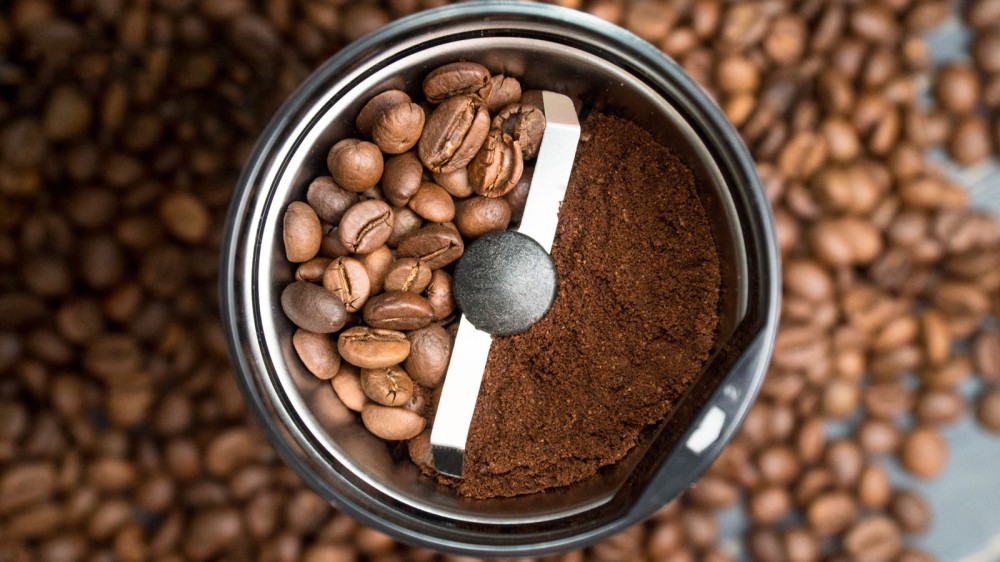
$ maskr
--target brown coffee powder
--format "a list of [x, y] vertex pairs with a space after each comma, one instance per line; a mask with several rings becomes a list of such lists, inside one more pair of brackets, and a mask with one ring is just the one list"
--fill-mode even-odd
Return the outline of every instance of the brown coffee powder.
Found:
[[584, 122], [584, 135], [563, 205], [552, 254], [559, 277], [558, 295], [548, 315], [523, 334], [494, 340], [469, 438], [464, 478], [456, 483], [461, 494], [480, 498], [526, 494], [580, 481], [622, 458], [635, 444], [641, 429], [667, 415], [709, 356], [717, 328], [720, 279], [719, 259], [706, 214], [697, 196], [693, 173], [674, 155], [633, 122], [595, 113]]

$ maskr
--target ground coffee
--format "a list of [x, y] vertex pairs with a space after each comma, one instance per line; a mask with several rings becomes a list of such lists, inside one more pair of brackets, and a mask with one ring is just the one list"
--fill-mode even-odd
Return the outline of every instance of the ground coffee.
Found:
[[464, 495], [482, 498], [526, 494], [583, 480], [622, 458], [635, 444], [641, 429], [667, 415], [707, 359], [717, 329], [720, 280], [719, 260], [706, 213], [697, 196], [693, 173], [674, 155], [633, 122], [595, 113], [584, 122], [583, 137], [560, 217], [552, 255], [559, 276], [558, 295], [548, 315], [522, 335], [494, 339], [468, 443], [464, 479], [453, 482]]

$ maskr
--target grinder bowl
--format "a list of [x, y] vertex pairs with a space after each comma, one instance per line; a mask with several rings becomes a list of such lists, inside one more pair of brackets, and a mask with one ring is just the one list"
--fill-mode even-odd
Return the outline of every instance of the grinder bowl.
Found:
[[[240, 179], [228, 219], [221, 278], [222, 311], [237, 374], [248, 402], [276, 449], [316, 492], [355, 518], [405, 541], [454, 552], [484, 556], [534, 555], [585, 546], [643, 519], [684, 490], [710, 465], [740, 424], [760, 387], [771, 352], [777, 323], [780, 273], [770, 210], [749, 155], [732, 126], [702, 90], [674, 63], [648, 44], [624, 30], [587, 15], [549, 5], [518, 3], [468, 3], [425, 12], [395, 22], [351, 45], [318, 69], [285, 103], [266, 130]], [[551, 89], [642, 124], [693, 169], [722, 261], [721, 321], [716, 344], [701, 374], [667, 419], [643, 432], [639, 445], [620, 462], [588, 480], [567, 487], [516, 498], [477, 500], [464, 498], [420, 475], [416, 466], [354, 422], [329, 414], [329, 384], [308, 374], [291, 345], [292, 323], [280, 312], [279, 293], [295, 271], [283, 258], [281, 228], [283, 211], [292, 200], [302, 200], [310, 180], [324, 167], [327, 150], [335, 141], [353, 134], [354, 116], [372, 95], [394, 87], [416, 93], [423, 76], [437, 66], [457, 60], [472, 60], [519, 78], [527, 89]]]

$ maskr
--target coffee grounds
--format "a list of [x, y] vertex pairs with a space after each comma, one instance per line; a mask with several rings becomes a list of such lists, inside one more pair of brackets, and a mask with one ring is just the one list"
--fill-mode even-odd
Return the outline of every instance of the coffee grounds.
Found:
[[632, 121], [595, 113], [586, 120], [574, 168], [561, 212], [552, 254], [559, 277], [557, 298], [547, 316], [522, 335], [494, 339], [467, 445], [465, 472], [462, 481], [451, 481], [462, 495], [480, 498], [526, 494], [583, 480], [622, 458], [634, 445], [642, 429], [666, 416], [700, 370], [713, 344], [718, 322], [720, 266], [707, 215], [698, 198], [693, 173], [675, 156]]

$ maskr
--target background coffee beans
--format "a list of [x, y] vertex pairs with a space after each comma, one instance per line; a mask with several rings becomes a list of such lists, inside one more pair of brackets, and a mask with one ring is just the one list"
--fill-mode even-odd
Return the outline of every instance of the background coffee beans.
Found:
[[[274, 110], [311, 70], [349, 41], [392, 20], [439, 2], [206, 1], [68, 2], [21, 0], [5, 4], [0, 35], [0, 323], [0, 550], [15, 560], [451, 560], [462, 559], [399, 545], [320, 502], [257, 435], [231, 373], [217, 311], [217, 254], [231, 189], [246, 157]], [[567, 4], [628, 27], [667, 51], [716, 97], [751, 149], [773, 205], [784, 262], [807, 261], [821, 272], [815, 289], [801, 289], [786, 268], [781, 333], [806, 327], [819, 344], [788, 347], [773, 367], [755, 411], [790, 411], [796, 428], [824, 423], [817, 405], [831, 381], [845, 379], [864, 391], [876, 358], [888, 380], [916, 385], [909, 408], [919, 405], [927, 378], [913, 374], [948, 364], [957, 350], [966, 349], [988, 388], [975, 400], [976, 418], [995, 431], [998, 371], [995, 319], [1000, 312], [995, 276], [968, 264], [997, 253], [994, 235], [972, 239], [944, 226], [974, 222], [961, 195], [923, 154], [932, 145], [958, 152], [953, 129], [971, 115], [988, 116], [993, 154], [999, 145], [997, 70], [986, 49], [1000, 19], [996, 0], [969, 0], [959, 16], [975, 30], [971, 62], [958, 61], [977, 107], [963, 112], [915, 103], [921, 81], [945, 87], [918, 33], [933, 27], [956, 8], [947, 2], [756, 2], [616, 0], [562, 0]], [[789, 445], [797, 455], [790, 516], [773, 526], [751, 526], [744, 543], [754, 560], [843, 560], [866, 553], [878, 558], [894, 548], [857, 548], [868, 534], [855, 531], [850, 554], [840, 531], [827, 543], [797, 519], [815, 499], [833, 491], [861, 500], [822, 464], [829, 435], [814, 432], [809, 449], [749, 422], [706, 476], [738, 489], [706, 499], [690, 492], [664, 508], [651, 521], [593, 548], [545, 560], [725, 560], [690, 524], [751, 495], [742, 491], [764, 486], [755, 459], [772, 444]], [[883, 247], [870, 263], [835, 265], [816, 252], [808, 236], [814, 224], [848, 215], [874, 227]], [[855, 435], [867, 466], [897, 451], [909, 428], [910, 408], [898, 418], [876, 418], [861, 399]], [[908, 536], [931, 526], [931, 508], [917, 491], [895, 488], [885, 514]], [[320, 217], [325, 244], [348, 209], [363, 197], [325, 175], [330, 202], [320, 204], [303, 185], [303, 198]], [[342, 423], [356, 423], [347, 407], [364, 408], [359, 372], [344, 358], [332, 385], [354, 380], [355, 401], [334, 397], [322, 411]], [[413, 101], [399, 90], [378, 94], [357, 117], [358, 139], [368, 140], [384, 108]], [[394, 247], [423, 221], [385, 191], [386, 199], [417, 219], [399, 237], [361, 257], [374, 287]], [[938, 279], [971, 283], [973, 299], [988, 306], [965, 309], [931, 297]], [[438, 322], [452, 315], [448, 272], [435, 268], [426, 295]], [[756, 88], [717, 84], [721, 61], [735, 55], [752, 65]], [[844, 306], [857, 285], [874, 287], [871, 310], [888, 303], [893, 313], [868, 317]], [[465, 168], [433, 179], [455, 198], [471, 196]], [[916, 338], [881, 338], [879, 334], [900, 316], [919, 320]], [[884, 357], [910, 355], [916, 349], [918, 368], [886, 368]], [[893, 546], [895, 530], [878, 522], [870, 544]], [[896, 555], [899, 562], [934, 559], [909, 547]], [[508, 104], [479, 89], [489, 115]], [[394, 364], [404, 363], [411, 343], [400, 333]], [[505, 196], [517, 221], [516, 188]], [[326, 245], [323, 259], [349, 255]], [[826, 186], [825, 175], [853, 178]]]

